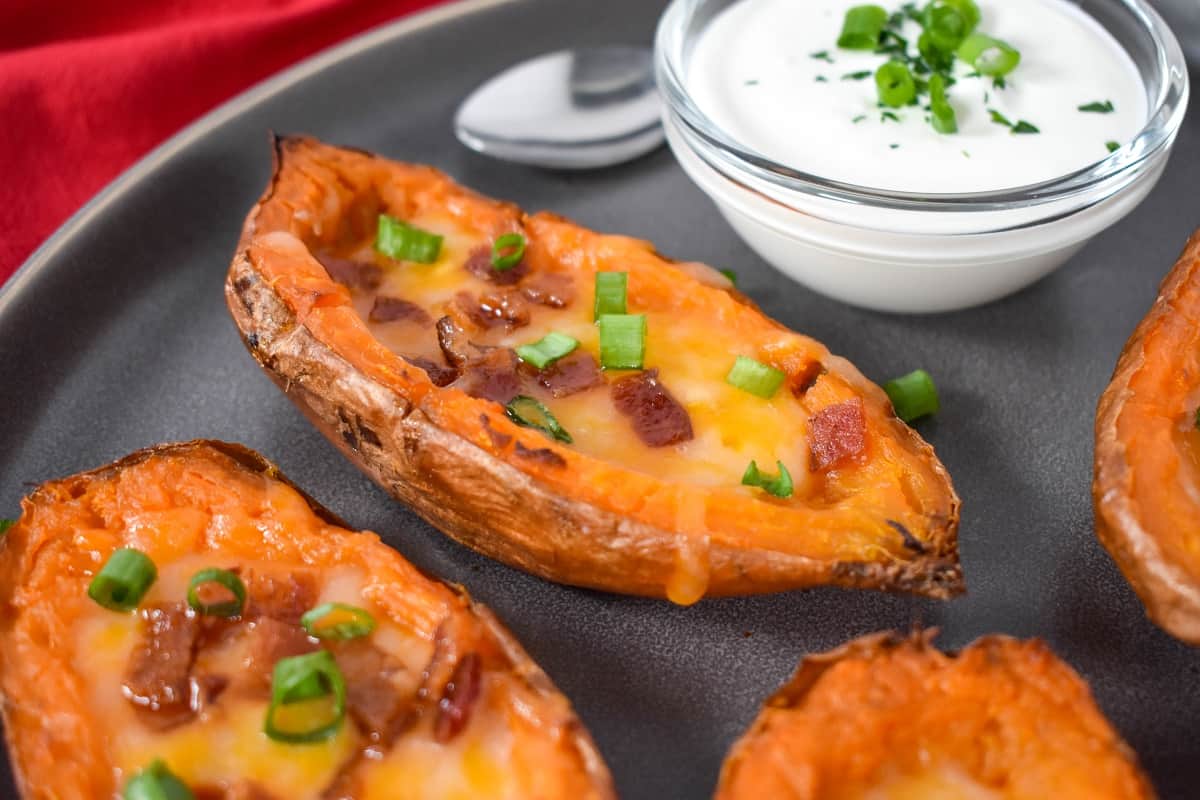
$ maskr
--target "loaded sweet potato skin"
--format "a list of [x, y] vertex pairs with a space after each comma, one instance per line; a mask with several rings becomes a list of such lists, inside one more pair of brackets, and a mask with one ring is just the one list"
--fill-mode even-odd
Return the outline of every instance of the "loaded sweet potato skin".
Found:
[[1145, 800], [1155, 795], [1134, 756], [1101, 715], [1084, 681], [1040, 642], [993, 636], [980, 639], [957, 655], [944, 655], [931, 644], [932, 634], [915, 633], [907, 638], [888, 633], [865, 636], [828, 653], [806, 658], [790, 681], [769, 699], [747, 733], [734, 745], [723, 766], [715, 800], [903, 800], [948, 797], [976, 800], [1041, 800], [1045, 798], [1088, 798], [1092, 800]]
[[[427, 578], [370, 533], [355, 533], [286, 481], [270, 463], [239, 445], [193, 441], [140, 451], [104, 468], [44, 484], [24, 500], [21, 519], [6, 533], [0, 555], [0, 685], [9, 752], [22, 797], [66, 800], [116, 797], [131, 773], [160, 757], [202, 798], [392, 797], [401, 784], [412, 797], [538, 797], [606, 800], [615, 797], [606, 767], [568, 703], [491, 613], [470, 601], [464, 591]], [[351, 712], [335, 739], [311, 744], [275, 743], [262, 734], [262, 696], [271, 683], [266, 654], [316, 652], [318, 643], [297, 630], [298, 600], [350, 596], [376, 616], [377, 628], [368, 638], [326, 644], [345, 671]], [[117, 547], [135, 547], [156, 562], [159, 576], [137, 611], [121, 613], [98, 607], [86, 593], [92, 576]], [[250, 593], [242, 615], [226, 621], [179, 611], [188, 573], [214, 564], [239, 569]], [[174, 654], [172, 625], [200, 634]], [[172, 679], [191, 682], [190, 700], [170, 691]], [[170, 669], [180, 656], [188, 662], [186, 676]], [[139, 695], [142, 684], [154, 688], [154, 703]], [[499, 763], [488, 742], [503, 743]]]
[[[711, 268], [668, 262], [640, 241], [591, 233], [550, 214], [531, 215], [470, 193], [429, 167], [405, 165], [302, 138], [277, 139], [275, 174], [264, 196], [248, 216], [226, 284], [227, 303], [251, 354], [324, 435], [373, 480], [456, 540], [486, 555], [553, 581], [691, 603], [703, 596], [762, 593], [824, 584], [894, 590], [947, 598], [963, 590], [957, 550], [958, 499], [931, 448], [894, 416], [886, 396], [841, 358], [768, 320]], [[317, 256], [368, 236], [381, 209], [406, 217], [409, 212], [437, 208], [486, 240], [517, 226], [529, 240], [526, 259], [540, 268], [586, 276], [609, 265], [628, 272], [641, 298], [768, 343], [796, 386], [821, 376], [805, 400], [814, 416], [826, 405], [859, 402], [870, 443], [849, 468], [828, 470], [809, 479], [816, 496], [809, 502], [785, 502], [754, 495], [731, 478], [729, 487], [692, 485], [591, 456], [509, 421], [501, 405], [433, 382], [429, 374], [373, 336], [348, 289]]]
[[1197, 408], [1200, 404], [1200, 234], [1193, 235], [1175, 266], [1164, 280], [1155, 303], [1124, 346], [1111, 381], [1100, 399], [1097, 412], [1093, 492], [1098, 536], [1145, 605], [1149, 617], [1170, 633], [1191, 644], [1200, 644], [1200, 431], [1197, 427]]

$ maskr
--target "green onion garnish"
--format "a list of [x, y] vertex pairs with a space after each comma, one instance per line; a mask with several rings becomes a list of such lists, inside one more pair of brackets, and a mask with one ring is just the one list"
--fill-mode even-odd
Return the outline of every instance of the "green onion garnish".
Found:
[[604, 314], [626, 314], [626, 298], [628, 274], [624, 272], [596, 272], [595, 280], [594, 320], [598, 320]]
[[569, 444], [574, 441], [568, 432], [564, 430], [554, 415], [550, 412], [548, 408], [534, 398], [523, 395], [517, 395], [506, 407], [506, 414], [513, 421], [519, 425], [536, 429], [541, 431], [552, 438]]
[[736, 287], [738, 282], [737, 273], [731, 269], [720, 269], [719, 272], [723, 275]]
[[170, 771], [161, 759], [156, 759], [132, 777], [126, 784], [122, 793], [123, 800], [194, 800], [194, 795], [184, 783]]
[[777, 461], [777, 466], [779, 470], [779, 475], [774, 477], [761, 473], [758, 468], [756, 462], [752, 460], [745, 471], [741, 481], [742, 485], [752, 486], [761, 488], [770, 494], [785, 499], [791, 497], [794, 490], [792, 478], [782, 461]]
[[1108, 141], [1105, 146], [1110, 153], [1115, 151], [1119, 149], [1121, 145], [1116, 141]]
[[883, 387], [892, 402], [896, 415], [908, 424], [919, 418], [937, 413], [940, 407], [937, 389], [929, 373], [923, 370], [917, 370], [908, 374], [887, 382]]
[[995, 123], [1011, 128], [1013, 127], [1013, 123], [1009, 120], [999, 111], [992, 109], [988, 109], [991, 120]]
[[959, 10], [947, 4], [929, 5], [924, 12], [924, 36], [932, 47], [941, 52], [951, 54], [958, 48], [968, 34], [967, 21]]
[[5, 519], [0, 519], [0, 535], [4, 534], [12, 527], [16, 524], [17, 520]]
[[143, 553], [133, 548], [120, 548], [113, 553], [90, 583], [87, 592], [89, 597], [101, 606], [114, 611], [128, 611], [135, 608], [157, 577], [156, 567], [152, 560]]
[[352, 605], [336, 602], [328, 602], [320, 605], [306, 612], [300, 619], [301, 625], [309, 635], [320, 639], [335, 640], [348, 640], [368, 635], [374, 630], [376, 623], [372, 615], [364, 609]]
[[[246, 599], [246, 588], [239, 576], [232, 571], [214, 567], [200, 570], [190, 580], [187, 593], [187, 601], [189, 606], [200, 614], [227, 618], [240, 615]], [[204, 603], [200, 597], [200, 589], [208, 584], [216, 584], [225, 589], [232, 595], [232, 599], [213, 603]]]
[[494, 242], [491, 254], [492, 267], [497, 271], [507, 271], [518, 265], [523, 257], [526, 249], [526, 239], [521, 233], [510, 233], [498, 237]]
[[879, 45], [880, 37], [889, 21], [889, 15], [885, 9], [877, 5], [863, 5], [850, 8], [846, 13], [841, 33], [837, 42], [838, 47], [846, 49], [861, 50], [873, 50]]
[[889, 61], [881, 66], [875, 73], [875, 79], [879, 100], [883, 105], [895, 108], [901, 107], [912, 102], [916, 96], [916, 86], [911, 72], [906, 65], [898, 61]]
[[956, 133], [958, 129], [955, 110], [946, 97], [946, 80], [942, 74], [938, 73], [930, 78], [929, 87], [931, 102], [930, 106], [932, 127], [938, 132], [944, 134]]
[[[315, 743], [331, 738], [339, 729], [346, 714], [346, 685], [341, 672], [329, 650], [321, 650], [317, 652], [280, 659], [275, 665], [272, 678], [271, 699], [264, 723], [264, 733], [273, 740], [290, 743]], [[327, 717], [305, 727], [306, 720], [295, 721], [296, 716], [310, 717], [311, 706], [295, 710], [297, 704], [332, 696], [333, 702], [330, 712], [320, 716]]]
[[749, 357], [738, 356], [726, 377], [726, 382], [749, 393], [765, 399], [770, 399], [778, 390], [786, 378], [786, 373]]
[[1105, 101], [1097, 101], [1078, 106], [1079, 112], [1104, 113], [1111, 113], [1115, 111], [1115, 107], [1110, 99]]
[[952, 7], [962, 15], [966, 27], [965, 36], [973, 32], [981, 20], [981, 13], [979, 8], [974, 0], [938, 0], [937, 5]]
[[394, 259], [425, 263], [435, 263], [440, 253], [443, 237], [411, 226], [388, 215], [380, 214], [378, 220], [377, 236], [374, 247], [377, 251]]
[[646, 318], [644, 314], [604, 314], [598, 319], [601, 366], [606, 369], [642, 369], [645, 352]]
[[559, 359], [571, 353], [578, 347], [579, 343], [576, 339], [564, 334], [556, 332], [550, 332], [536, 342], [516, 347], [516, 353], [520, 359], [539, 369], [543, 369]]
[[1003, 41], [980, 33], [974, 33], [966, 38], [957, 49], [957, 56], [975, 68], [980, 74], [994, 77], [1001, 77], [1010, 73], [1020, 62], [1020, 53]]

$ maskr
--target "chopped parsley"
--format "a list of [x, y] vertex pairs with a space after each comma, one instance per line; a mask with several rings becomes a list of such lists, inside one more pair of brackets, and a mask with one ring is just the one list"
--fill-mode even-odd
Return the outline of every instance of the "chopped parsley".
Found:
[[1114, 152], [1119, 149], [1121, 145], [1116, 141], [1107, 141], [1106, 146], [1109, 153]]
[[856, 116], [852, 120], [852, 124], [857, 124], [867, 119], [868, 118], [866, 114], [861, 114]]
[[1096, 101], [1078, 106], [1079, 112], [1102, 113], [1107, 114], [1115, 111], [1115, 107], [1110, 99], [1105, 101]]
[[851, 80], [860, 81], [871, 77], [874, 73], [870, 70], [863, 70], [845, 74], [840, 78], [843, 80]]
[[889, 111], [885, 111], [881, 113], [881, 122], [884, 122], [890, 120], [898, 123], [901, 122], [901, 118], [893, 112]]
[[1020, 119], [1012, 128], [1012, 134], [1035, 134], [1040, 133], [1040, 129], [1028, 122]]
[[824, 83], [828, 82], [828, 78], [823, 75], [818, 74], [815, 78], [815, 81]]
[[744, 81], [744, 86], [754, 86], [759, 85], [759, 79], [749, 79]]
[[828, 63], [835, 63], [834, 59], [832, 58], [827, 50], [822, 50], [810, 54], [810, 58], [817, 60], [824, 61]]

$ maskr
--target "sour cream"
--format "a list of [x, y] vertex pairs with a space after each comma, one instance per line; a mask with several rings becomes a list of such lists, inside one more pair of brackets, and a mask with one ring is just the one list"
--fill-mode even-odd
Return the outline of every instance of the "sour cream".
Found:
[[[688, 64], [685, 79], [694, 101], [719, 127], [747, 147], [780, 164], [827, 179], [880, 189], [933, 194], [991, 191], [1048, 181], [1106, 158], [1109, 142], [1124, 144], [1142, 129], [1150, 112], [1141, 77], [1130, 56], [1100, 24], [1067, 0], [983, 0], [978, 31], [1007, 42], [1021, 52], [1021, 62], [999, 89], [987, 77], [967, 77], [972, 68], [958, 60], [949, 97], [957, 115], [958, 133], [940, 135], [929, 124], [923, 105], [881, 110], [873, 75], [887, 57], [870, 52], [839, 50], [836, 45], [846, 11], [864, 0], [740, 0], [713, 19], [700, 36]], [[1017, 134], [992, 120], [991, 109], [1013, 122], [1025, 121], [1040, 129], [1037, 134]], [[1109, 100], [1114, 106], [1112, 113], [1081, 112], [1078, 106]], [[915, 43], [920, 27], [911, 22], [901, 33]], [[857, 80], [843, 77], [868, 70], [872, 76]], [[812, 56], [824, 52], [829, 60]]]

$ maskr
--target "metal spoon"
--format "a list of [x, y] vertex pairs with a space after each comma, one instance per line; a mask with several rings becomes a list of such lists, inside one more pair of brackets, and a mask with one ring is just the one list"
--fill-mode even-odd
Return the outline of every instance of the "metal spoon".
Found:
[[611, 46], [549, 53], [510, 67], [481, 85], [466, 98], [457, 111], [454, 124], [456, 137], [467, 147], [484, 154], [519, 163], [558, 169], [592, 169], [618, 164], [641, 155], [661, 145], [664, 136], [660, 120], [660, 104], [654, 83], [651, 51], [641, 47]]

